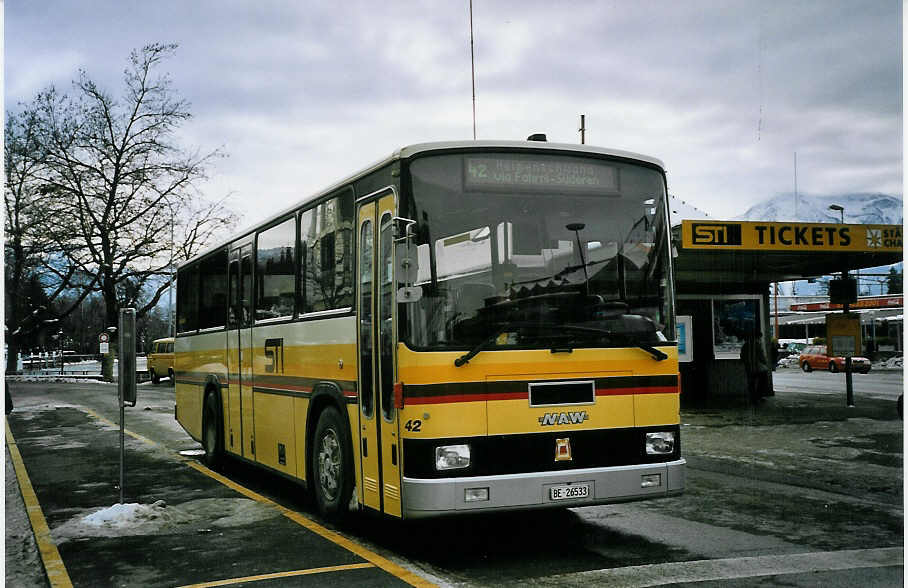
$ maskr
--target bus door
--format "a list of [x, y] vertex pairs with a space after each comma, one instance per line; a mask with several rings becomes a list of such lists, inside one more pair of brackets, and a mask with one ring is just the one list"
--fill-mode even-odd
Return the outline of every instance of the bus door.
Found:
[[225, 438], [225, 445], [228, 450], [249, 459], [254, 459], [254, 440], [252, 394], [252, 371], [253, 361], [252, 338], [252, 245], [246, 245], [231, 250], [229, 261], [229, 297], [227, 359], [228, 363], [228, 403], [227, 434]]
[[390, 190], [361, 204], [357, 215], [360, 241], [358, 267], [359, 291], [357, 305], [359, 325], [358, 332], [360, 408], [360, 445], [363, 477], [361, 501], [367, 506], [397, 517], [401, 516], [400, 494], [401, 476], [397, 413], [394, 403], [393, 389], [395, 380], [396, 342], [393, 316], [396, 310], [395, 298], [396, 292], [393, 271], [393, 239], [394, 193]]

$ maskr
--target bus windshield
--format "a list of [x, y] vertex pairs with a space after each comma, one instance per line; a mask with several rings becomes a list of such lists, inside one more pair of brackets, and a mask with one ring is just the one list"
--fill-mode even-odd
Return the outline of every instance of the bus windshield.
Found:
[[663, 175], [658, 169], [626, 162], [574, 156], [495, 152], [427, 156], [414, 160], [409, 167], [409, 185], [399, 211], [415, 223], [398, 245], [397, 259], [408, 267], [399, 284], [414, 301], [400, 304], [401, 338], [409, 347], [422, 350], [551, 348], [568, 350], [578, 347], [648, 347], [674, 337], [669, 272], [669, 246], [665, 212], [666, 200]]

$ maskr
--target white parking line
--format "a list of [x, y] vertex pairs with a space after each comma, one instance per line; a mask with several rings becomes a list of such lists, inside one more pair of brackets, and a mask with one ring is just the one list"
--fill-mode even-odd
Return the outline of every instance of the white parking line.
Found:
[[639, 588], [685, 582], [715, 581], [756, 577], [868, 568], [902, 566], [904, 562], [903, 547], [868, 549], [781, 555], [775, 555], [643, 565], [550, 576], [533, 580], [533, 586], [578, 586], [601, 585]]

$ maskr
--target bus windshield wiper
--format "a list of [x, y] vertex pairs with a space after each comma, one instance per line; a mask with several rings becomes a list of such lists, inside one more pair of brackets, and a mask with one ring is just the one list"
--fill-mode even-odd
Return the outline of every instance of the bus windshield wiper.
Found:
[[470, 361], [474, 357], [493, 342], [512, 325], [506, 324], [497, 329], [492, 335], [482, 341], [465, 354], [455, 359], [454, 363], [455, 367], [461, 367]]
[[634, 341], [633, 344], [637, 347], [649, 353], [654, 359], [658, 361], [662, 361], [668, 359], [668, 355], [662, 351], [646, 343], [639, 341]]
[[630, 344], [647, 352], [657, 361], [662, 361], [668, 359], [668, 355], [647, 343], [633, 339], [628, 335], [594, 327], [587, 327], [576, 325], [545, 323], [512, 322], [503, 325], [494, 331], [492, 335], [482, 341], [465, 354], [455, 359], [454, 363], [455, 367], [461, 367], [490, 345], [503, 333], [510, 329], [545, 328], [561, 329], [576, 332], [603, 335], [610, 337], [618, 336], [627, 340]]
[[626, 334], [615, 332], [593, 327], [585, 327], [574, 325], [557, 325], [558, 328], [582, 332], [598, 333], [613, 337], [618, 336], [626, 340], [632, 345], [641, 349], [649, 353], [656, 361], [662, 361], [668, 358], [668, 355], [656, 348], [644, 342], [636, 340]]
[[527, 328], [545, 326], [556, 326], [533, 323], [521, 322], [510, 322], [504, 324], [494, 331], [492, 335], [482, 341], [465, 354], [455, 359], [454, 363], [455, 367], [461, 367], [470, 361], [474, 357], [494, 342], [502, 333], [506, 332], [510, 329]]

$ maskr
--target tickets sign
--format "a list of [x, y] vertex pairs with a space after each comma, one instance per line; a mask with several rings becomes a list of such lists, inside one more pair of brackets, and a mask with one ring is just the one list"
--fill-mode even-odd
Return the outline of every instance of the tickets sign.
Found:
[[785, 222], [755, 222], [705, 221], [683, 220], [682, 225], [682, 245], [686, 249], [759, 250], [788, 251], [878, 252], [902, 252], [902, 225], [871, 225]]

